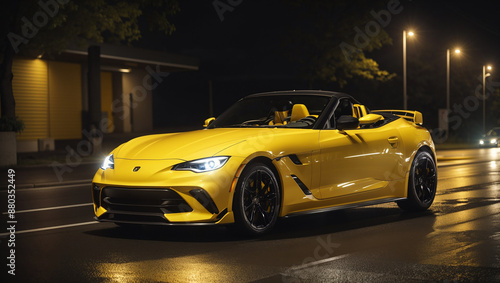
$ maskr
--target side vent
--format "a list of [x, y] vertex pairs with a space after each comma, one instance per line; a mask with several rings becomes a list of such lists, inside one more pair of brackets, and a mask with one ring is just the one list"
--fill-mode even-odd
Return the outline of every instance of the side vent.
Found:
[[302, 190], [305, 195], [312, 195], [311, 191], [307, 188], [305, 184], [296, 176], [295, 175], [291, 175], [291, 176], [298, 185], [301, 190]]
[[290, 155], [288, 155], [288, 156], [292, 162], [296, 165], [302, 165], [302, 163], [298, 157], [296, 156], [298, 155], [292, 154]]

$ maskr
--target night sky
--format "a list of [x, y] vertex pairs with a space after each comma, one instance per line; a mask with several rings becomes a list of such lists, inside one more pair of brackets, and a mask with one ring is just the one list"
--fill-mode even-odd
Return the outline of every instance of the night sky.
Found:
[[[474, 88], [485, 64], [490, 64], [500, 72], [500, 22], [498, 1], [399, 1], [402, 11], [392, 16], [389, 23], [384, 29], [392, 39], [392, 43], [366, 55], [377, 61], [382, 69], [396, 74], [395, 78], [387, 83], [375, 86], [355, 78], [344, 88], [335, 83], [311, 85], [297, 77], [298, 71], [293, 61], [283, 55], [287, 46], [282, 43], [291, 20], [297, 21], [282, 4], [281, 0], [267, 1], [245, 0], [237, 1], [217, 0], [223, 3], [236, 3], [232, 10], [223, 12], [223, 21], [214, 7], [214, 1], [181, 1], [181, 10], [172, 20], [177, 29], [173, 35], [167, 36], [156, 33], [145, 33], [141, 41], [136, 44], [140, 47], [174, 52], [199, 58], [201, 63], [199, 72], [173, 74], [167, 82], [155, 92], [155, 105], [172, 114], [167, 118], [155, 116], [155, 126], [160, 127], [183, 123], [198, 123], [199, 117], [208, 117], [208, 81], [212, 80], [214, 99], [214, 114], [217, 115], [235, 101], [244, 96], [255, 92], [294, 89], [321, 89], [347, 92], [373, 108], [402, 108], [402, 35], [404, 29], [413, 30], [417, 36], [407, 40], [409, 109], [422, 111], [432, 127], [436, 123], [437, 109], [445, 107], [446, 49], [459, 47], [462, 51], [459, 57], [453, 56], [451, 61], [452, 93], [457, 93], [451, 103], [460, 103]], [[189, 115], [191, 120], [178, 110], [179, 106], [188, 108], [199, 115]], [[385, 7], [368, 5], [359, 11], [379, 11]], [[491, 80], [495, 81], [499, 77], [493, 68]], [[424, 96], [441, 97], [433, 100]], [[434, 103], [430, 109], [425, 103]]]

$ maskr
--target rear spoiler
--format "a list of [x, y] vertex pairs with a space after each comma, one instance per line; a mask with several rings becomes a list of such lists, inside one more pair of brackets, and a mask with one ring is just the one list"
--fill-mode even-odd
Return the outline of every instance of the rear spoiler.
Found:
[[396, 110], [372, 110], [371, 113], [378, 114], [392, 114], [400, 117], [405, 119], [418, 125], [423, 125], [423, 116], [421, 112], [417, 111]]

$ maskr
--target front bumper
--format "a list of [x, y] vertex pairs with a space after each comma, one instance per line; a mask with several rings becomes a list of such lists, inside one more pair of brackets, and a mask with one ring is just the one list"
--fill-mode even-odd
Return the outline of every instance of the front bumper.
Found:
[[[159, 160], [115, 160], [115, 169], [98, 170], [94, 177], [92, 185], [92, 195], [96, 220], [109, 222], [159, 225], [189, 225], [229, 223], [235, 222], [231, 209], [233, 191], [230, 191], [238, 168], [243, 159], [231, 157], [222, 168], [214, 171], [202, 173], [196, 173], [189, 171], [174, 171], [170, 169], [179, 161], [166, 162]], [[141, 167], [138, 173], [132, 170], [137, 166]]]

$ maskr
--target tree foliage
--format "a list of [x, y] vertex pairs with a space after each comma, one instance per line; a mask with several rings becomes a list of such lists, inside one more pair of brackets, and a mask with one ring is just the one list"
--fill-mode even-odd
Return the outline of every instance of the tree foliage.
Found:
[[[287, 39], [285, 43], [289, 53], [300, 66], [303, 76], [310, 81], [317, 81], [336, 82], [342, 87], [346, 85], [349, 79], [357, 76], [372, 80], [387, 81], [396, 75], [381, 69], [376, 61], [368, 57], [367, 54], [387, 44], [392, 44], [392, 40], [380, 24], [374, 18], [373, 14], [385, 8], [381, 3], [386, 3], [386, 1], [354, 0], [327, 1], [315, 0], [282, 0], [289, 7], [293, 17], [297, 19], [292, 25], [291, 32], [286, 35]], [[385, 18], [385, 23], [390, 22], [390, 18]], [[372, 22], [367, 33], [367, 25]], [[389, 13], [390, 17], [394, 16]]]

